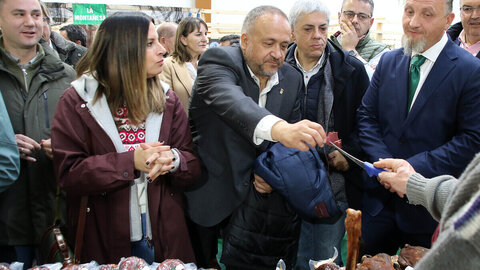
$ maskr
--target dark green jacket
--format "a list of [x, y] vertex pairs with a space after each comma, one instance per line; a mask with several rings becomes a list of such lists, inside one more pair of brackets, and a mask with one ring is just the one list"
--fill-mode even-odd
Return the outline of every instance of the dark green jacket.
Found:
[[[368, 34], [361, 40], [360, 40], [355, 49], [363, 59], [364, 59], [368, 62], [373, 58], [383, 51], [388, 47], [386, 44], [381, 43], [374, 39], [370, 38], [369, 34]], [[333, 42], [341, 48], [341, 46], [336, 36], [337, 35], [332, 35], [330, 38]]]
[[[61, 62], [45, 41], [41, 40], [36, 60], [32, 63], [31, 68], [27, 70], [27, 75], [28, 92], [24, 87], [23, 72], [13, 59], [9, 57], [3, 47], [3, 39], [0, 39], [0, 88], [15, 134], [23, 134], [39, 142], [43, 139], [50, 139], [50, 127], [58, 100], [75, 76], [74, 70], [68, 65]], [[30, 245], [38, 243], [43, 232], [47, 227], [53, 223], [55, 206], [55, 200], [56, 182], [53, 171], [52, 162], [41, 149], [32, 156], [38, 160], [34, 163], [21, 161], [20, 175], [17, 181], [7, 190], [0, 194], [0, 245]]]

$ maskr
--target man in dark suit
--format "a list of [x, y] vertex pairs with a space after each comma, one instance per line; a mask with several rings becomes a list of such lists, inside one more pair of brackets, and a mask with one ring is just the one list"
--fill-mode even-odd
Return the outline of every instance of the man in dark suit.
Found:
[[456, 44], [468, 51], [473, 55], [480, 59], [480, 0], [460, 0], [460, 13], [461, 21], [454, 25], [450, 27], [447, 31], [447, 33], [453, 41]]
[[[295, 69], [288, 65], [282, 65], [291, 39], [291, 30], [286, 15], [276, 7], [263, 6], [254, 9], [247, 15], [243, 24], [240, 47], [220, 47], [207, 50], [202, 56], [199, 62], [197, 78], [192, 91], [189, 112], [192, 132], [196, 149], [204, 165], [201, 177], [193, 188], [186, 193], [188, 205], [187, 214], [194, 223], [192, 237], [197, 254], [197, 262], [202, 266], [209, 266], [210, 260], [216, 255], [211, 246], [216, 244], [215, 227], [223, 221], [231, 223], [233, 219], [238, 230], [233, 232], [232, 225], [228, 224], [224, 234], [224, 246], [222, 259], [230, 268], [245, 269], [273, 269], [278, 259], [287, 253], [295, 255], [296, 250], [295, 239], [288, 239], [287, 234], [298, 228], [298, 219], [276, 193], [260, 178], [252, 173], [253, 163], [257, 155], [264, 151], [268, 141], [278, 141], [288, 147], [294, 147], [304, 151], [308, 149], [307, 144], [322, 146], [326, 137], [322, 127], [318, 124], [307, 120], [300, 121], [300, 96], [303, 86], [302, 77]], [[284, 213], [275, 212], [274, 215], [284, 215], [275, 226], [290, 228], [279, 233], [287, 240], [277, 245], [265, 240], [277, 238], [277, 228], [269, 227], [262, 223], [264, 217], [255, 213], [253, 217], [243, 222], [239, 220], [239, 214], [226, 221], [233, 213], [250, 209], [248, 203], [254, 201], [259, 202], [258, 206], [267, 211], [272, 210], [267, 205], [288, 211]], [[253, 220], [267, 229], [252, 235], [244, 226], [249, 226]], [[239, 244], [232, 235], [243, 241]]]
[[[407, 0], [404, 8], [403, 21], [404, 35], [402, 39], [403, 48], [385, 54], [377, 67], [369, 88], [366, 93], [358, 112], [360, 142], [370, 161], [376, 161], [380, 158], [399, 158], [406, 159], [416, 171], [427, 177], [449, 174], [458, 177], [476, 153], [480, 151], [480, 62], [449, 40], [445, 33], [454, 18], [452, 11], [452, 1], [438, 0], [431, 1]], [[423, 207], [409, 205], [406, 200], [386, 191], [374, 178], [365, 179], [364, 210], [362, 217], [362, 234], [366, 244], [365, 253], [375, 254], [382, 251], [393, 255], [402, 244], [430, 246], [431, 238], [437, 224]]]

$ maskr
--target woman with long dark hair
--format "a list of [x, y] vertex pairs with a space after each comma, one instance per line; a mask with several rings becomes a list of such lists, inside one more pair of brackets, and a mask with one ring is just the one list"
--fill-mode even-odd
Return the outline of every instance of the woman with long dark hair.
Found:
[[200, 175], [200, 165], [192, 150], [191, 136], [186, 116], [179, 99], [157, 76], [162, 70], [164, 49], [160, 44], [151, 18], [141, 13], [116, 13], [103, 21], [88, 52], [77, 64], [78, 77], [66, 91], [57, 107], [52, 128], [52, 141], [55, 165], [59, 184], [67, 193], [68, 223], [72, 237], [76, 231], [81, 196], [88, 195], [85, 231], [81, 258], [81, 262], [117, 263], [121, 258], [133, 255], [143, 258], [149, 263], [170, 258], [177, 258], [187, 262], [194, 262], [194, 257], [184, 218], [183, 205], [183, 188], [191, 183]]
[[207, 39], [208, 28], [206, 23], [202, 19], [194, 17], [187, 17], [181, 20], [177, 29], [174, 50], [171, 56], [165, 59], [164, 71], [160, 76], [164, 82], [171, 86], [173, 91], [179, 96], [186, 111], [188, 111], [189, 100], [193, 84], [196, 78], [197, 70], [197, 63], [201, 55], [208, 48], [208, 37]]

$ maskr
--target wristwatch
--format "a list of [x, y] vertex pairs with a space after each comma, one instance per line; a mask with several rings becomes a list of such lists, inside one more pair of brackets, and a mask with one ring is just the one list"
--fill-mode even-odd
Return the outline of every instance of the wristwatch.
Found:
[[358, 54], [359, 53], [355, 50], [352, 50], [348, 51], [348, 54], [351, 56], [356, 57]]

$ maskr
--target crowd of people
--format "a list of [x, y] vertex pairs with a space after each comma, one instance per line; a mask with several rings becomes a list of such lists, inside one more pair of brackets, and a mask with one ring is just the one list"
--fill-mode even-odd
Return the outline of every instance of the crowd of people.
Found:
[[[414, 269], [473, 269], [480, 264], [478, 219], [480, 199], [479, 173], [480, 119], [480, 0], [460, 0], [461, 23], [453, 25], [453, 0], [406, 0], [404, 6], [402, 47], [394, 50], [370, 37], [369, 31], [374, 21], [374, 0], [343, 0], [338, 16], [340, 30], [328, 37], [330, 12], [323, 0], [296, 0], [288, 15], [274, 6], [259, 6], [247, 13], [239, 36], [225, 36], [220, 47], [208, 48], [208, 25], [200, 18], [186, 17], [178, 23], [164, 22], [156, 27], [152, 18], [141, 12], [119, 12], [105, 18], [87, 50], [84, 28], [74, 25], [62, 27], [59, 34], [51, 29], [52, 19], [46, 6], [40, 0], [0, 0], [0, 146], [0, 262], [21, 261], [26, 269], [40, 263], [38, 248], [43, 232], [56, 221], [66, 224], [68, 242], [72, 248], [80, 236], [83, 241], [78, 262], [117, 263], [122, 257], [137, 256], [152, 264], [172, 257], [204, 268], [249, 269], [274, 269], [281, 258], [289, 269], [309, 270], [309, 261], [332, 258], [334, 246], [341, 252], [346, 208], [362, 209], [363, 254], [394, 253], [406, 244], [432, 248]], [[303, 217], [253, 169], [256, 158], [276, 142], [306, 152], [312, 147], [320, 156], [339, 211], [337, 215], [314, 219]], [[337, 132], [344, 151], [386, 170], [373, 178], [327, 142], [329, 132]], [[80, 222], [80, 213], [85, 213], [85, 223]], [[81, 225], [84, 234], [76, 234]], [[335, 262], [342, 265], [341, 255]]]

